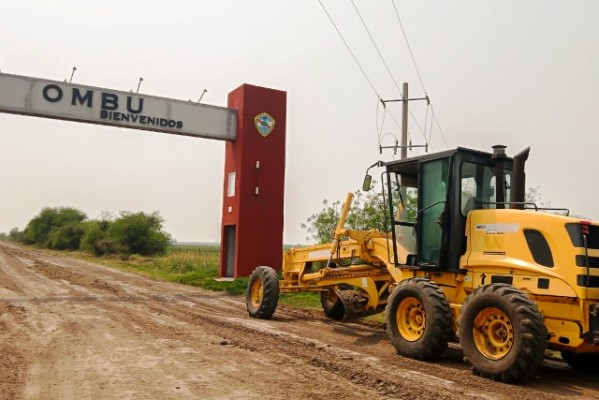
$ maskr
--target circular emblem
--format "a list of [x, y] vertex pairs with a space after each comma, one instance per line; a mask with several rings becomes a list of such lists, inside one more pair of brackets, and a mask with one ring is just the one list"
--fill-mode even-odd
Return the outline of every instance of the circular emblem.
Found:
[[264, 112], [254, 117], [254, 122], [255, 126], [258, 132], [264, 137], [268, 136], [273, 130], [275, 125], [275, 121], [273, 117], [267, 113]]

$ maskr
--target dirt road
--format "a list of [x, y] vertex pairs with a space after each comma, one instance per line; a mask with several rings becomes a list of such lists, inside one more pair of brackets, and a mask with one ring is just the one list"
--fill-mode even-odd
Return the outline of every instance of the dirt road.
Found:
[[534, 379], [525, 386], [506, 385], [473, 376], [458, 350], [452, 349], [437, 363], [420, 362], [395, 355], [382, 326], [331, 322], [319, 312], [280, 307], [271, 321], [250, 319], [245, 310], [244, 299], [184, 286], [160, 282], [95, 264], [52, 256], [0, 242], [0, 399], [359, 399], [512, 399], [599, 398], [599, 384], [597, 376], [578, 374], [559, 362], [547, 361]]

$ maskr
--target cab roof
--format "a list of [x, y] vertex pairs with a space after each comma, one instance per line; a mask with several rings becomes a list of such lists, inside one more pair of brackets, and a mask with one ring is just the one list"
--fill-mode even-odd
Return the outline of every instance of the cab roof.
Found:
[[[491, 153], [462, 147], [457, 147], [457, 148], [435, 153], [429, 153], [404, 159], [385, 162], [384, 165], [388, 171], [398, 172], [398, 173], [403, 174], [418, 175], [418, 166], [421, 162], [450, 157], [457, 155], [465, 156], [468, 158], [491, 160], [492, 155]], [[508, 157], [505, 159], [512, 161], [512, 157]]]

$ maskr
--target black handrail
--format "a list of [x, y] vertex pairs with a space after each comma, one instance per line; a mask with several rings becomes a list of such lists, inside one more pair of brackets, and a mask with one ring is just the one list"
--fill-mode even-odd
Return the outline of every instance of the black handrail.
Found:
[[[566, 208], [539, 207], [535, 203], [531, 202], [483, 202], [476, 200], [475, 201], [476, 204], [485, 205], [495, 205], [499, 204], [513, 206], [511, 205], [518, 206], [523, 206], [527, 209], [533, 209], [536, 211], [542, 210], [551, 211], [564, 211], [566, 214], [566, 216], [569, 216], [570, 210]], [[531, 206], [527, 208], [526, 206]]]

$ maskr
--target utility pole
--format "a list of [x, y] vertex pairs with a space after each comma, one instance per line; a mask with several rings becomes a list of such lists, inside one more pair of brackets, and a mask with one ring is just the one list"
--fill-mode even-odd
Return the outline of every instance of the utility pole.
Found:
[[393, 149], [395, 155], [398, 148], [402, 149], [400, 155], [402, 160], [403, 159], [407, 158], [408, 147], [411, 151], [413, 147], [424, 147], [426, 152], [428, 149], [428, 144], [422, 145], [412, 145], [408, 143], [408, 115], [409, 111], [408, 106], [408, 101], [426, 100], [428, 105], [430, 102], [428, 96], [420, 98], [409, 99], [408, 94], [408, 82], [403, 82], [402, 97], [401, 99], [384, 100], [379, 99], [385, 108], [387, 103], [392, 102], [402, 102], [402, 116], [401, 139], [401, 144], [398, 145], [397, 140], [393, 146], [382, 146], [379, 142], [379, 148], [382, 155], [382, 149]]
[[408, 83], [403, 81], [403, 85], [402, 89], [403, 91], [402, 97], [403, 95], [402, 108], [402, 124], [401, 147], [401, 159], [407, 158], [408, 142], [407, 138], [408, 136]]

